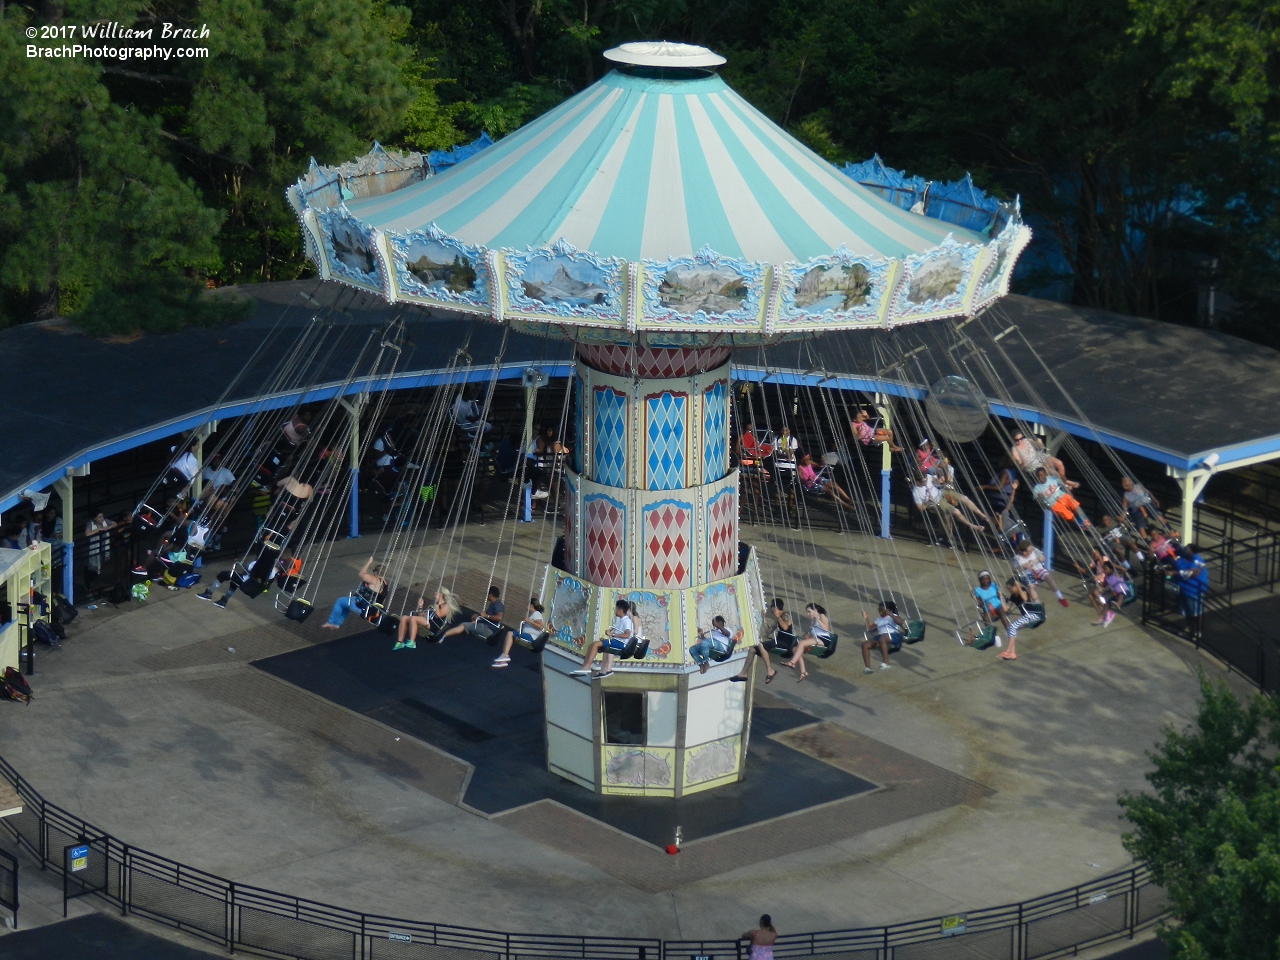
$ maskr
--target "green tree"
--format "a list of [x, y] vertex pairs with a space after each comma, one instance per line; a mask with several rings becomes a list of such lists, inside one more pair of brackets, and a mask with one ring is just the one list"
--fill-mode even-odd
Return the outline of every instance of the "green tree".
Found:
[[[454, 135], [449, 115], [434, 99], [435, 81], [407, 41], [408, 12], [378, 0], [178, 0], [158, 7], [134, 0], [33, 0], [33, 4], [0, 6], [0, 225], [0, 282], [11, 316], [82, 312], [88, 325], [131, 322], [155, 326], [211, 319], [213, 313], [192, 295], [208, 278], [222, 283], [295, 277], [306, 271], [297, 221], [284, 200], [284, 188], [305, 170], [310, 157], [333, 164], [363, 153], [379, 138], [437, 146]], [[28, 23], [89, 23], [102, 19], [142, 28], [209, 26], [208, 58], [109, 61], [27, 58], [23, 33]]]
[[1202, 676], [1199, 712], [1187, 732], [1168, 731], [1152, 758], [1154, 769], [1147, 777], [1154, 793], [1120, 797], [1121, 806], [1135, 829], [1123, 839], [1131, 854], [1151, 865], [1155, 881], [1166, 888], [1176, 923], [1161, 932], [1174, 960], [1273, 960], [1280, 955], [1280, 764], [1280, 702], [1273, 696], [1256, 696], [1242, 703], [1221, 683], [1213, 683]]

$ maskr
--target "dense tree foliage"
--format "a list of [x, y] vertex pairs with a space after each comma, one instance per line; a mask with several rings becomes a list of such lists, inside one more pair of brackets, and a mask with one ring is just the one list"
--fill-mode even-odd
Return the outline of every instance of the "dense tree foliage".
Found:
[[1173, 960], [1274, 960], [1280, 956], [1280, 763], [1280, 699], [1259, 695], [1242, 704], [1224, 685], [1212, 683], [1201, 677], [1202, 696], [1197, 717], [1187, 732], [1169, 731], [1153, 757], [1154, 769], [1147, 777], [1155, 793], [1121, 797], [1121, 804], [1136, 829], [1124, 837], [1131, 854], [1150, 863], [1157, 882], [1167, 888], [1175, 923], [1162, 932]]
[[[417, 149], [444, 148], [481, 132], [501, 136], [592, 82], [608, 68], [600, 53], [617, 42], [658, 37], [707, 44], [729, 57], [724, 77], [755, 104], [832, 162], [863, 159], [878, 151], [889, 164], [937, 179], [972, 171], [978, 184], [1005, 197], [1019, 194], [1038, 235], [1019, 280], [1023, 288], [1084, 304], [1195, 323], [1208, 283], [1229, 294], [1234, 329], [1261, 341], [1280, 342], [1280, 138], [1275, 51], [1280, 29], [1280, 0], [786, 0], [400, 0], [168, 0], [30, 0], [38, 6], [1, 6], [0, 85], [17, 93], [0, 107], [0, 273], [9, 319], [90, 308], [106, 287], [157, 289], [161, 279], [227, 282], [295, 277], [305, 270], [296, 226], [282, 192], [312, 156], [327, 163], [361, 154], [371, 140]], [[139, 24], [210, 25], [208, 60], [116, 64], [25, 59], [20, 31], [29, 24], [100, 18]]]

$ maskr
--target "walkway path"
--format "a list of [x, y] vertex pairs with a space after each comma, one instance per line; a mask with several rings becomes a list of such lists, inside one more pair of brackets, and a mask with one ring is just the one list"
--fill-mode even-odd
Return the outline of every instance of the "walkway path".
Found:
[[[161, 593], [151, 603], [84, 612], [63, 650], [39, 657], [32, 705], [0, 709], [0, 752], [46, 797], [131, 843], [235, 880], [381, 914], [511, 930], [681, 937], [733, 936], [765, 909], [785, 931], [874, 925], [1024, 899], [1126, 867], [1116, 794], [1142, 787], [1145, 757], [1166, 723], [1184, 724], [1194, 706], [1198, 660], [1188, 647], [1153, 637], [1122, 618], [1101, 631], [1078, 596], [1068, 611], [1051, 605], [1048, 624], [1020, 639], [1016, 664], [960, 646], [948, 632], [959, 593], [954, 560], [914, 544], [893, 545], [931, 625], [926, 641], [895, 656], [893, 669], [864, 677], [853, 625], [875, 579], [871, 551], [889, 548], [861, 537], [817, 534], [814, 542], [761, 545], [770, 569], [821, 571], [833, 620], [847, 639], [836, 658], [811, 665], [811, 680], [799, 685], [784, 670], [766, 693], [828, 721], [829, 732], [807, 747], [840, 766], [908, 756], [981, 787], [938, 809], [884, 826], [852, 824], [836, 839], [808, 814], [776, 822], [766, 850], [698, 869], [696, 850], [663, 859], [629, 884], [601, 867], [602, 852], [469, 812], [455, 804], [466, 769], [459, 762], [375, 722], [320, 700], [249, 666], [249, 661], [331, 638], [319, 628], [323, 610], [302, 627], [285, 622], [267, 603], [235, 597], [223, 612], [187, 593]], [[342, 542], [324, 586], [328, 600], [345, 590], [373, 541]], [[526, 593], [541, 523], [520, 528], [509, 581], [512, 600]], [[460, 565], [487, 580], [499, 525], [470, 529]]]

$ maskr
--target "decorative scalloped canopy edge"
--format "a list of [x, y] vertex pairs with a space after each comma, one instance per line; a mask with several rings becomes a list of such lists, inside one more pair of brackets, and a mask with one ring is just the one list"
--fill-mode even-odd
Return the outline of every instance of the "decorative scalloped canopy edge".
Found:
[[765, 263], [725, 257], [705, 246], [691, 257], [630, 261], [580, 251], [563, 239], [526, 251], [477, 247], [447, 234], [434, 223], [411, 233], [378, 231], [352, 215], [344, 203], [351, 192], [367, 197], [402, 187], [410, 177], [429, 176], [419, 154], [392, 154], [376, 145], [369, 155], [337, 168], [312, 167], [287, 193], [303, 228], [305, 253], [323, 278], [375, 293], [387, 299], [511, 322], [527, 332], [605, 343], [645, 341], [654, 345], [695, 346], [726, 339], [743, 344], [844, 329], [883, 328], [975, 314], [1008, 292], [1013, 268], [1032, 235], [1016, 212], [1000, 233], [984, 245], [957, 241], [952, 234], [931, 251], [899, 259], [869, 259], [840, 248], [804, 262]]

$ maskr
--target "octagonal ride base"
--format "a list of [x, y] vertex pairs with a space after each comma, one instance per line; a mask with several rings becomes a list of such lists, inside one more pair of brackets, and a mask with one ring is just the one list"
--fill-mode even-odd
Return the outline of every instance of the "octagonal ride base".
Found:
[[[564, 552], [547, 570], [542, 596], [549, 599], [550, 638], [542, 654], [548, 770], [602, 794], [678, 797], [741, 780], [748, 746], [752, 681], [733, 683], [760, 634], [764, 603], [759, 565], [752, 551], [738, 544], [737, 473], [729, 471], [729, 352], [722, 348], [656, 348], [618, 345], [580, 350], [577, 371], [578, 444], [573, 469], [567, 471]], [[603, 678], [571, 677], [593, 640], [606, 635], [619, 599], [634, 604], [638, 632], [648, 643], [642, 659], [615, 660], [612, 674]], [[738, 640], [730, 656], [702, 672], [689, 653], [719, 615]]]

